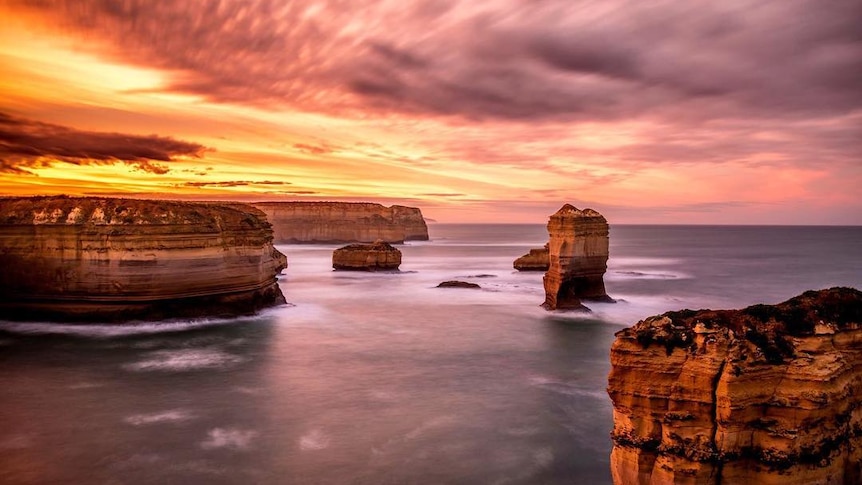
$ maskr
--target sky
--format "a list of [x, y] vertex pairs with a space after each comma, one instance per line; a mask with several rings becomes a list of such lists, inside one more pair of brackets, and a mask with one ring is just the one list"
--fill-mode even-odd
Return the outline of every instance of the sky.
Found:
[[862, 3], [858, 0], [587, 1], [569, 0], [330, 0], [326, 1], [244, 0], [154, 2], [127, 0], [0, 0], [0, 195], [72, 194], [213, 200], [345, 200], [411, 205], [438, 222], [542, 223], [564, 203], [600, 211], [613, 224], [862, 224]]

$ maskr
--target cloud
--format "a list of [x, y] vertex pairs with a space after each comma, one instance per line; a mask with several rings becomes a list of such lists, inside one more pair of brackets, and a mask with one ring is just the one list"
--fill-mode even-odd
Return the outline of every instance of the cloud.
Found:
[[286, 185], [290, 185], [290, 182], [278, 181], [270, 181], [266, 180], [262, 181], [249, 181], [242, 180], [238, 181], [191, 181], [180, 184], [177, 186], [192, 187], [228, 187], [251, 186], [265, 186]]
[[118, 133], [93, 132], [16, 117], [0, 112], [0, 172], [25, 174], [37, 169], [47, 167], [59, 162], [77, 165], [105, 165], [121, 163], [142, 171], [157, 174], [165, 174], [170, 168], [161, 162], [169, 162], [180, 156], [201, 157], [207, 148], [198, 144], [155, 135], [143, 136]]
[[285, 2], [275, 0], [187, 2], [60, 0], [20, 4], [39, 13], [52, 28], [64, 28], [89, 39], [103, 39], [102, 51], [123, 61], [171, 71], [169, 90], [197, 94], [219, 101], [359, 116], [392, 112], [464, 117], [470, 119], [623, 119], [642, 115], [710, 119], [729, 117], [790, 117], [846, 113], [862, 108], [862, 34], [858, 26], [862, 4], [856, 0], [834, 0], [825, 8], [820, 0], [777, 1], [745, 0], [699, 3], [662, 0], [649, 2], [545, 0], [528, 3], [520, 0], [407, 2], [392, 0]]

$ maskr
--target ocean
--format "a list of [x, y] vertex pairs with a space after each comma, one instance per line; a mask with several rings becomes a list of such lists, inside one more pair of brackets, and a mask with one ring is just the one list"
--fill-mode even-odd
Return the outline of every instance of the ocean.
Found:
[[[548, 240], [544, 225], [429, 225], [431, 241], [405, 243], [400, 273], [360, 273], [331, 271], [332, 245], [278, 245], [290, 262], [279, 282], [289, 304], [249, 318], [101, 326], [0, 322], [0, 484], [86, 483], [91, 484], [533, 484], [608, 484], [612, 411], [605, 389], [613, 333], [647, 316], [684, 308], [737, 308], [757, 303], [777, 303], [809, 289], [843, 286], [862, 287], [862, 227], [612, 226], [607, 291], [618, 303], [589, 304], [592, 314], [543, 311], [542, 273], [518, 273], [511, 261]], [[454, 279], [479, 283], [482, 289], [434, 288], [438, 283]]]

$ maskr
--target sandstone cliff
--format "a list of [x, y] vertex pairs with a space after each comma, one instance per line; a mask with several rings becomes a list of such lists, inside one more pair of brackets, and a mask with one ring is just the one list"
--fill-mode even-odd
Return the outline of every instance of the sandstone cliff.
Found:
[[548, 243], [542, 248], [530, 249], [530, 252], [516, 259], [513, 263], [514, 270], [523, 271], [547, 271], [549, 268], [549, 252]]
[[548, 310], [559, 309], [584, 309], [581, 300], [612, 301], [605, 292], [603, 277], [606, 270], [609, 251], [609, 230], [607, 222], [602, 215], [591, 209], [580, 210], [566, 203], [561, 209], [551, 216], [547, 226], [550, 238], [548, 245], [549, 251], [549, 268], [544, 277], [544, 285], [546, 296], [543, 306]]
[[285, 302], [275, 278], [286, 265], [286, 257], [272, 247], [272, 231], [263, 214], [249, 205], [99, 198], [34, 197], [0, 199], [0, 313], [3, 318], [75, 321], [116, 321], [197, 316], [226, 316], [251, 313], [265, 306]]
[[253, 205], [263, 211], [272, 225], [276, 243], [324, 243], [369, 242], [380, 240], [391, 243], [401, 243], [408, 240], [428, 240], [428, 230], [420, 209], [396, 205], [389, 207], [371, 203], [324, 202], [260, 202]]
[[656, 484], [862, 484], [862, 292], [845, 287], [827, 290], [811, 291], [775, 306], [759, 305], [736, 311], [686, 310], [649, 318], [617, 334], [612, 349], [608, 391], [614, 406], [612, 469], [614, 482], [619, 485]]
[[390, 271], [397, 270], [401, 263], [402, 256], [400, 251], [385, 242], [379, 240], [372, 244], [353, 244], [334, 250], [332, 258], [333, 268], [337, 270], [372, 271]]

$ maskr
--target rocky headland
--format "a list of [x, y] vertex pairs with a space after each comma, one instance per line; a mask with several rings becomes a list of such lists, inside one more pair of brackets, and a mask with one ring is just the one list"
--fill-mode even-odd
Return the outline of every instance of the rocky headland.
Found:
[[267, 218], [273, 227], [275, 243], [325, 243], [372, 242], [380, 240], [390, 243], [400, 243], [411, 240], [428, 240], [428, 230], [420, 209], [396, 205], [389, 207], [373, 203], [327, 202], [262, 202], [252, 204], [265, 213]]
[[810, 291], [777, 305], [756, 305], [740, 310], [683, 310], [649, 318], [617, 333], [612, 349], [608, 391], [614, 407], [613, 451], [611, 456], [613, 481], [616, 485], [661, 484], [782, 484], [862, 484], [862, 292], [849, 288], [834, 288], [826, 290]]
[[386, 242], [379, 240], [371, 244], [351, 244], [335, 250], [332, 257], [332, 265], [335, 270], [366, 271], [393, 271], [398, 270], [402, 259], [401, 251]]
[[285, 302], [275, 278], [287, 264], [286, 257], [272, 246], [272, 228], [261, 212], [249, 205], [59, 196], [42, 197], [0, 198], [0, 315], [8, 319], [103, 322], [249, 314], [268, 306]]
[[550, 237], [548, 245], [549, 257], [549, 266], [543, 280], [546, 297], [543, 305], [547, 310], [566, 309], [583, 309], [582, 300], [613, 302], [606, 293], [602, 275], [606, 272], [609, 249], [609, 227], [605, 217], [591, 209], [580, 210], [567, 203], [555, 214], [551, 215], [547, 227]]
[[538, 248], [530, 249], [528, 253], [516, 259], [513, 263], [514, 270], [523, 271], [547, 271], [549, 268], [549, 252], [548, 243], [542, 248]]

